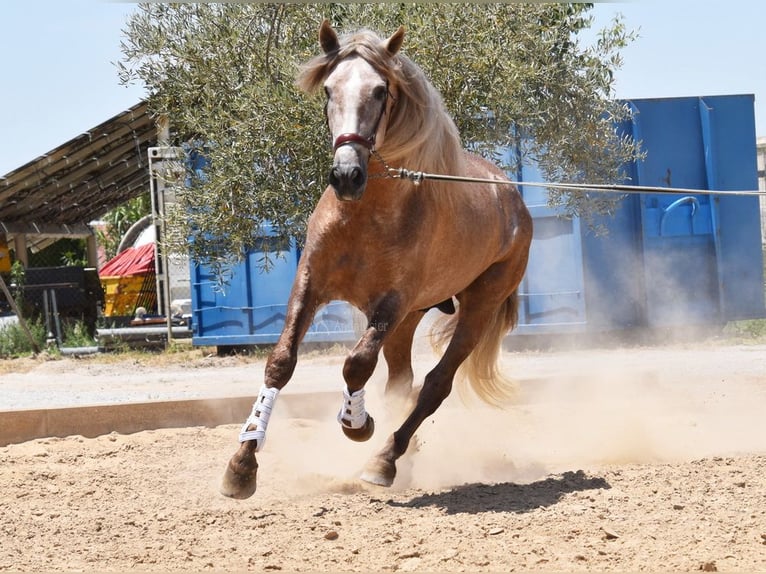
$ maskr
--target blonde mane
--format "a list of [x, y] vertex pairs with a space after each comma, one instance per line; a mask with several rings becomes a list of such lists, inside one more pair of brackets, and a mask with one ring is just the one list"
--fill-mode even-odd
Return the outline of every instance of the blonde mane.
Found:
[[441, 96], [417, 65], [404, 55], [398, 54], [392, 57], [383, 47], [383, 40], [376, 34], [368, 30], [362, 30], [341, 38], [339, 50], [313, 58], [303, 66], [297, 80], [298, 87], [308, 93], [315, 92], [340, 61], [356, 55], [364, 59], [386, 78], [396, 99], [387, 118], [386, 137], [384, 143], [378, 150], [390, 165], [406, 167], [411, 170], [453, 174], [463, 173], [464, 156], [457, 128], [444, 106]]

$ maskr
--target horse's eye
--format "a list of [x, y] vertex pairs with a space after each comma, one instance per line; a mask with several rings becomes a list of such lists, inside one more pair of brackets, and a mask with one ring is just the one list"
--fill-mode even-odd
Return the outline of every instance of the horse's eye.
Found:
[[387, 90], [385, 86], [377, 86], [373, 91], [373, 98], [379, 101], [381, 101], [385, 100], [387, 94]]

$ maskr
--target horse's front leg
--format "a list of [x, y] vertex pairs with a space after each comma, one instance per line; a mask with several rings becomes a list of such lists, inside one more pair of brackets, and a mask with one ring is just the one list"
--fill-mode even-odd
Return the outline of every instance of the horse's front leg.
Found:
[[299, 270], [288, 303], [285, 324], [278, 341], [267, 360], [264, 381], [250, 415], [244, 424], [239, 435], [240, 446], [228, 463], [220, 489], [221, 493], [232, 498], [241, 499], [248, 498], [255, 492], [257, 484], [256, 478], [258, 465], [255, 454], [263, 447], [269, 418], [279, 391], [288, 383], [295, 369], [299, 344], [310, 326], [320, 301], [310, 284], [308, 273]]
[[349, 354], [344, 364], [343, 375], [346, 385], [343, 404], [338, 415], [338, 420], [345, 435], [349, 438], [359, 442], [368, 440], [374, 432], [374, 420], [365, 409], [364, 386], [371, 376], [376, 366], [380, 350], [390, 333], [395, 332], [402, 318], [402, 306], [400, 296], [396, 293], [388, 293], [375, 303], [367, 313], [369, 321], [367, 329]]

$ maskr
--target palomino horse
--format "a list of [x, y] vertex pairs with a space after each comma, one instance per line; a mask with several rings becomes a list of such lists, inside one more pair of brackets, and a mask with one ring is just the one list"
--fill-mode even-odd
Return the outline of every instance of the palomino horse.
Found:
[[427, 375], [408, 416], [365, 467], [361, 479], [389, 487], [396, 476], [396, 460], [404, 454], [417, 428], [449, 395], [457, 369], [465, 362], [464, 369], [473, 391], [486, 402], [498, 404], [506, 399], [510, 391], [496, 365], [502, 339], [517, 319], [517, 288], [525, 271], [532, 234], [532, 220], [517, 190], [508, 184], [416, 183], [391, 176], [386, 163], [423, 171], [505, 181], [505, 173], [488, 162], [463, 150], [455, 125], [444, 108], [440, 95], [411, 60], [398, 53], [405, 35], [402, 27], [386, 40], [363, 30], [341, 41], [326, 20], [318, 32], [323, 54], [305, 64], [297, 83], [305, 91], [325, 89], [327, 121], [334, 145], [334, 158], [327, 187], [310, 218], [305, 246], [290, 294], [284, 328], [266, 363], [264, 383], [239, 437], [240, 445], [227, 467], [220, 492], [234, 498], [247, 498], [256, 491], [256, 452], [262, 448], [275, 399], [293, 374], [301, 341], [320, 306], [338, 298], [351, 303], [366, 315], [368, 326], [345, 360], [342, 373], [347, 385], [338, 419], [344, 433], [354, 441], [366, 441], [374, 431], [373, 418], [365, 411], [364, 386], [374, 371], [381, 348], [388, 367], [386, 395], [409, 395], [413, 381], [411, 350], [414, 332], [427, 310], [435, 307], [452, 316], [445, 323], [445, 341], [452, 335], [438, 364]]

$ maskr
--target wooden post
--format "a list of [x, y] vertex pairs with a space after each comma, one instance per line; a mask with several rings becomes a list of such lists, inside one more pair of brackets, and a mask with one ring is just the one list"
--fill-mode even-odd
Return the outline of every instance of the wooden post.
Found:
[[18, 261], [26, 268], [28, 267], [28, 261], [27, 244], [26, 237], [23, 233], [19, 233], [14, 235], [14, 247], [15, 259]]
[[95, 231], [94, 233], [86, 237], [86, 245], [88, 262], [88, 266], [94, 268], [98, 270], [99, 266], [98, 257], [98, 248]]

